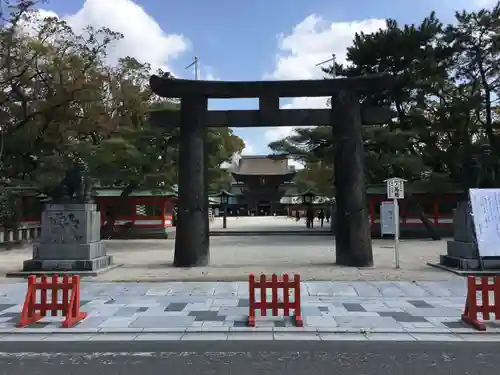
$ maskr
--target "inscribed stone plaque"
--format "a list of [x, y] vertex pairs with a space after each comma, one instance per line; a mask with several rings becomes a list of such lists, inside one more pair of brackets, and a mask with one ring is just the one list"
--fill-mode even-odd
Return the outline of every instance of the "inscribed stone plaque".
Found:
[[469, 193], [471, 206], [473, 215], [476, 235], [480, 257], [496, 257], [500, 256], [500, 189], [470, 189]]

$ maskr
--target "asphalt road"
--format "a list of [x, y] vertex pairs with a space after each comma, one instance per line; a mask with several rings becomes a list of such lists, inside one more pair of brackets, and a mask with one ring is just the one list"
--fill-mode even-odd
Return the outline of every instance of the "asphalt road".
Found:
[[498, 375], [500, 366], [500, 356], [498, 352], [498, 343], [430, 342], [360, 342], [264, 341], [213, 341], [135, 342], [0, 342], [0, 374], [19, 375], [86, 375], [90, 374], [123, 375], [153, 375], [166, 374], [170, 375], [213, 374], [249, 375], [264, 374], [282, 375], [317, 374], [362, 375], [386, 375], [391, 374], [422, 375], [465, 374]]

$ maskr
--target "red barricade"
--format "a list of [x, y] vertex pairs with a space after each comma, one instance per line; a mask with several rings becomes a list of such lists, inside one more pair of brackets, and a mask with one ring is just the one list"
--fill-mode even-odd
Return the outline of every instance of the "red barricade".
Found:
[[[87, 313], [80, 311], [80, 276], [72, 276], [70, 279], [67, 274], [60, 279], [57, 275], [53, 275], [48, 283], [48, 276], [41, 276], [40, 281], [33, 275], [28, 277], [28, 287], [20, 319], [16, 326], [21, 328], [34, 323], [45, 317], [49, 311], [52, 316], [57, 316], [60, 310], [65, 318], [60, 327], [66, 328], [70, 328], [87, 316]], [[37, 302], [37, 291], [40, 291], [40, 302]], [[50, 301], [48, 301], [47, 291], [51, 291]], [[59, 299], [59, 291], [61, 291], [61, 299]]]
[[[467, 281], [467, 296], [465, 306], [465, 310], [462, 316], [462, 320], [466, 323], [472, 326], [478, 330], [485, 331], [486, 327], [483, 321], [490, 320], [490, 314], [494, 314], [494, 320], [500, 320], [500, 277], [492, 277], [492, 283], [490, 283], [490, 277], [482, 277], [468, 276]], [[493, 295], [493, 304], [490, 304], [490, 291]], [[482, 320], [479, 319], [478, 314], [481, 313]], [[478, 304], [478, 291], [480, 301]]]
[[[260, 310], [262, 316], [267, 316], [267, 309], [272, 310], [272, 316], [278, 316], [278, 310], [283, 308], [284, 316], [290, 316], [290, 309], [294, 309], [294, 319], [296, 326], [300, 327], [304, 326], [301, 314], [301, 301], [300, 276], [296, 274], [291, 281], [287, 273], [280, 280], [277, 275], [273, 274], [270, 281], [266, 280], [266, 276], [263, 274], [260, 275], [260, 280], [257, 282], [254, 274], [249, 274], [249, 312], [248, 325], [252, 327], [255, 326], [256, 310]], [[272, 300], [268, 302], [266, 293], [267, 289], [271, 289], [272, 296]], [[255, 293], [256, 289], [260, 290], [260, 301], [256, 301]], [[283, 301], [279, 301], [279, 290], [283, 290]], [[293, 301], [290, 301], [290, 291], [293, 291]]]

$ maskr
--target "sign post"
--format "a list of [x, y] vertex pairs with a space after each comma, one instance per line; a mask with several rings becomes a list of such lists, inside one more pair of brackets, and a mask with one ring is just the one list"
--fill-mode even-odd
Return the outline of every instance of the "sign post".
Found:
[[400, 224], [399, 212], [399, 208], [398, 199], [404, 199], [404, 185], [405, 179], [395, 177], [390, 179], [385, 180], [387, 187], [387, 198], [393, 201], [394, 213], [393, 215], [394, 219], [394, 225], [395, 253], [395, 268], [400, 269], [399, 250]]

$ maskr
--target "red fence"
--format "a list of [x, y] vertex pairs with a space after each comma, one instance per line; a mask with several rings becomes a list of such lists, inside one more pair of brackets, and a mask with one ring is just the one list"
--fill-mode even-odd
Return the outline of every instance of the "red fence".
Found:
[[[50, 282], [48, 282], [48, 277], [43, 275], [38, 282], [36, 276], [28, 276], [28, 286], [20, 320], [17, 324], [17, 327], [25, 327], [38, 321], [47, 315], [48, 311], [53, 316], [57, 316], [60, 310], [65, 318], [60, 327], [68, 328], [73, 326], [88, 315], [84, 312], [80, 312], [80, 276], [74, 276], [70, 279], [68, 275], [63, 276], [61, 280], [56, 274], [52, 276]], [[40, 302], [37, 302], [37, 291], [40, 291]], [[49, 301], [47, 291], [51, 291], [50, 301]], [[58, 298], [61, 290], [61, 299]]]
[[[273, 274], [270, 281], [266, 279], [266, 275], [262, 274], [257, 282], [254, 274], [249, 274], [249, 312], [248, 325], [252, 327], [255, 326], [256, 315], [256, 310], [260, 310], [261, 316], [267, 316], [267, 309], [272, 310], [272, 316], [278, 316], [279, 309], [283, 309], [284, 316], [290, 316], [290, 309], [294, 310], [294, 321], [297, 326], [302, 327], [303, 323], [301, 313], [301, 302], [300, 275], [295, 274], [293, 280], [290, 280], [288, 274], [284, 274], [280, 280], [277, 275]], [[271, 301], [267, 302], [267, 289], [271, 289], [272, 297]], [[260, 290], [260, 301], [256, 301], [256, 290]], [[279, 291], [283, 290], [283, 301], [279, 301]], [[293, 292], [293, 301], [290, 300], [290, 292]]]
[[[500, 320], [500, 277], [492, 277], [492, 284], [489, 277], [481, 277], [469, 276], [467, 279], [467, 295], [465, 309], [461, 319], [466, 323], [472, 326], [478, 330], [485, 331], [486, 327], [483, 321], [490, 320], [490, 314], [494, 314], [494, 320]], [[493, 295], [493, 304], [490, 304], [490, 291]], [[478, 304], [478, 292], [480, 301]], [[481, 321], [478, 315], [481, 314]]]

